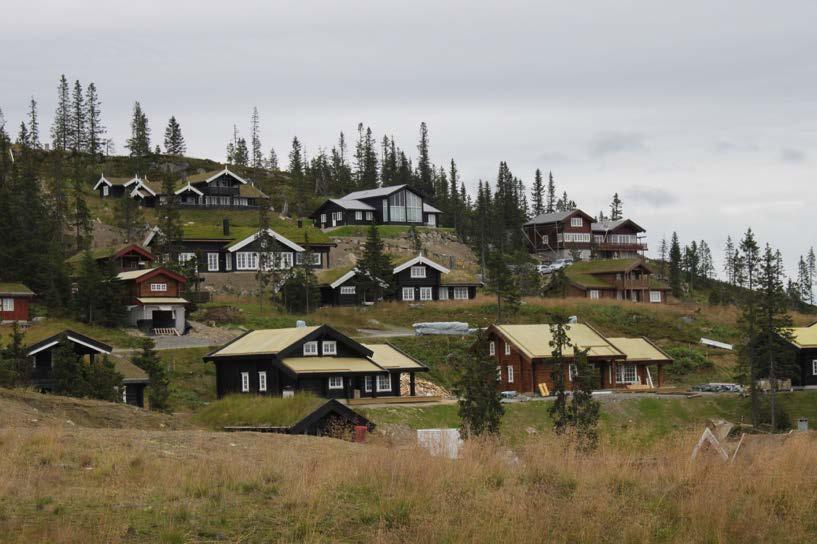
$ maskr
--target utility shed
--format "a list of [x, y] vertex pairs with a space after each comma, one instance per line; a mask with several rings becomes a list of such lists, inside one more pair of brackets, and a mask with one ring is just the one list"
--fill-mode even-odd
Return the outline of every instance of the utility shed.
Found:
[[[246, 431], [253, 432], [267, 432], [285, 434], [297, 434], [319, 436], [328, 436], [340, 438], [344, 435], [350, 434], [355, 426], [365, 426], [370, 433], [375, 428], [375, 424], [349, 407], [334, 399], [326, 400], [316, 398], [314, 403], [306, 404], [301, 412], [293, 413], [282, 411], [282, 416], [287, 415], [283, 419], [279, 418], [267, 425], [224, 425], [224, 430], [230, 432]], [[291, 399], [279, 399], [282, 403], [291, 402]]]

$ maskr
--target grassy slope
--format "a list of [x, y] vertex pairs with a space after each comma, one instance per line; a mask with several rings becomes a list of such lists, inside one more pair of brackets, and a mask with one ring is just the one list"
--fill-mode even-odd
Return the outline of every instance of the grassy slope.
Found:
[[[369, 228], [367, 225], [345, 225], [329, 231], [330, 236], [337, 237], [367, 237]], [[379, 233], [382, 238], [396, 238], [405, 233], [409, 232], [411, 226], [401, 225], [382, 225], [377, 228]], [[453, 233], [454, 229], [442, 227], [433, 228], [425, 227], [416, 227], [417, 232], [432, 231], [438, 231]]]

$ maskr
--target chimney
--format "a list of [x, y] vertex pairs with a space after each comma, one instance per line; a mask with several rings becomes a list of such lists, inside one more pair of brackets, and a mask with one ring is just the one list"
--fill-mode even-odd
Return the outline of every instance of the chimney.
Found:
[[228, 218], [223, 218], [223, 232], [224, 236], [229, 236], [230, 234], [230, 219]]

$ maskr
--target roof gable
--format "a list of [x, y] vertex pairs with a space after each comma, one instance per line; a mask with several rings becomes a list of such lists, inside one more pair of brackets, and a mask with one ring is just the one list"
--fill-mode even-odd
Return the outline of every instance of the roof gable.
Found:
[[68, 329], [67, 329], [42, 340], [28, 347], [26, 354], [27, 357], [31, 356], [54, 347], [66, 340], [89, 349], [95, 353], [104, 354], [111, 354], [112, 347], [89, 337]]
[[[306, 251], [303, 247], [276, 232], [272, 228], [267, 228], [267, 234], [277, 241], [295, 251], [300, 252]], [[261, 233], [258, 231], [228, 247], [226, 251], [234, 252], [250, 244], [258, 239]]]
[[197, 174], [187, 177], [187, 182], [191, 184], [206, 183], [208, 184], [217, 179], [223, 175], [227, 175], [233, 178], [243, 184], [247, 184], [248, 182], [234, 172], [230, 171], [226, 165], [222, 170], [209, 171], [201, 174]]
[[646, 232], [646, 229], [637, 224], [633, 221], [629, 219], [622, 219], [618, 220], [605, 220], [591, 223], [591, 230], [595, 232], [608, 232], [613, 233], [625, 226], [630, 226], [638, 232]]
[[[529, 359], [538, 358], [551, 358], [553, 349], [550, 345], [552, 338], [552, 332], [549, 324], [524, 324], [522, 325], [492, 325], [488, 328], [494, 331], [507, 340]], [[590, 357], [624, 358], [624, 354], [612, 345], [597, 331], [588, 324], [576, 323], [566, 325], [567, 335], [572, 345], [580, 349], [588, 349]], [[566, 358], [572, 357], [572, 353], [565, 353]]]
[[360, 200], [364, 199], [388, 196], [402, 189], [406, 188], [419, 195], [419, 193], [405, 184], [400, 185], [390, 186], [352, 192], [342, 197], [342, 200]]
[[157, 267], [149, 269], [120, 272], [116, 277], [121, 281], [134, 281], [137, 283], [141, 283], [149, 279], [158, 275], [164, 275], [181, 283], [186, 283], [187, 279], [183, 276], [164, 267]]
[[416, 265], [421, 264], [428, 266], [444, 274], [448, 273], [450, 270], [420, 254], [416, 257], [412, 258], [405, 262], [397, 266], [393, 270], [393, 274], [397, 274], [404, 270]]
[[0, 295], [13, 296], [18, 296], [31, 297], [35, 296], [35, 293], [22, 283], [4, 282], [6, 283], [0, 283]]
[[561, 223], [574, 216], [579, 215], [592, 224], [594, 220], [594, 218], [582, 210], [577, 208], [577, 209], [559, 212], [556, 212], [541, 214], [525, 223], [525, 225], [530, 225], [554, 223]]

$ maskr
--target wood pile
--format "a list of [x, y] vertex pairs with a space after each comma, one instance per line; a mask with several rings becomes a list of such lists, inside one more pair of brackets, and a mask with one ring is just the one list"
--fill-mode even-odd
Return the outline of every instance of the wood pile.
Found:
[[[416, 376], [415, 381], [415, 392], [416, 396], [437, 396], [445, 398], [452, 397], [451, 393], [444, 388], [426, 379]], [[401, 376], [400, 386], [401, 390], [401, 396], [408, 396], [410, 393], [410, 375], [404, 372]]]

